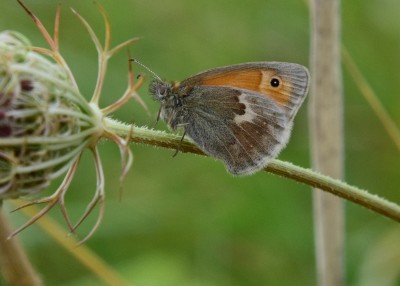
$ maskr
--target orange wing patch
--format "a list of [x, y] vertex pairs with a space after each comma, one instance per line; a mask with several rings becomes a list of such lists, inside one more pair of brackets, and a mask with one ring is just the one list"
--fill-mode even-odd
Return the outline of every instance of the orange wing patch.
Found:
[[[291, 101], [291, 95], [293, 91], [293, 87], [291, 83], [278, 75], [275, 70], [251, 69], [253, 70], [246, 70], [226, 71], [222, 73], [210, 75], [203, 77], [200, 82], [201, 85], [230, 86], [253, 91], [264, 95], [268, 97], [271, 97], [281, 105], [285, 105]], [[270, 84], [273, 79], [279, 80], [279, 84], [276, 88]]]

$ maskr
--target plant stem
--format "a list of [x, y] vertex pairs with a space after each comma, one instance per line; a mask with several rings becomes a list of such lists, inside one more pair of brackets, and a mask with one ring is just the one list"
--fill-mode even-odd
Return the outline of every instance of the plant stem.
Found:
[[395, 122], [391, 117], [378, 97], [367, 80], [358, 67], [348, 51], [343, 45], [342, 50], [343, 62], [349, 73], [358, 87], [361, 93], [364, 97], [380, 121], [387, 133], [394, 143], [400, 152], [400, 131]]
[[[83, 245], [77, 246], [79, 242], [74, 236], [65, 236], [66, 230], [58, 225], [53, 219], [48, 216], [44, 216], [39, 220], [37, 222], [38, 226], [44, 231], [73, 256], [83, 265], [91, 271], [102, 281], [104, 285], [120, 286], [131, 285], [133, 284], [126, 282], [113, 268], [100, 258], [97, 254], [90, 250], [87, 246]], [[19, 211], [30, 217], [34, 216], [40, 211], [35, 205], [28, 208], [23, 208]], [[18, 200], [13, 200], [8, 203], [20, 207], [23, 203]], [[10, 284], [13, 285], [35, 285], [33, 284]]]
[[[343, 103], [340, 62], [340, 0], [313, 0], [310, 1], [311, 31], [310, 71], [313, 76], [311, 82], [309, 104], [309, 117], [312, 169], [338, 179], [343, 178], [344, 146], [343, 133]], [[344, 285], [344, 228], [345, 220], [343, 206], [343, 201], [336, 196], [316, 190], [313, 194], [314, 218], [314, 231], [316, 256], [317, 284], [321, 286], [335, 286]]]
[[[317, 188], [365, 207], [371, 210], [394, 220], [400, 222], [400, 206], [376, 195], [372, 194], [367, 191], [347, 184], [341, 181], [305, 168], [300, 167], [287, 162], [278, 160], [274, 160], [264, 169], [268, 172], [276, 174], [308, 185]], [[132, 125], [125, 124], [110, 118], [104, 118], [104, 124], [108, 132], [113, 132], [124, 138], [131, 133], [131, 141], [136, 143], [171, 149], [176, 149], [181, 139], [181, 136], [161, 131], [152, 130], [145, 127], [139, 127]], [[180, 152], [185, 153], [189, 153], [205, 155], [200, 149], [188, 140], [186, 139], [181, 143]]]
[[7, 239], [9, 235], [12, 231], [0, 203], [0, 267], [4, 280], [10, 285], [22, 285], [31, 286], [42, 285], [41, 280], [29, 261], [17, 238]]

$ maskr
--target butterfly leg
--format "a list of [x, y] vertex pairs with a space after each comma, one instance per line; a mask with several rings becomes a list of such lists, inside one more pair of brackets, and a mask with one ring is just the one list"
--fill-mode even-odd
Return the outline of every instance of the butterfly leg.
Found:
[[182, 143], [186, 134], [186, 127], [184, 131], [184, 132], [178, 146], [177, 147], [175, 152], [172, 157], [176, 157], [176, 156], [179, 152], [181, 148]]
[[153, 128], [156, 126], [159, 121], [161, 117], [161, 114], [162, 108], [161, 106], [158, 112], [156, 120], [153, 126]]

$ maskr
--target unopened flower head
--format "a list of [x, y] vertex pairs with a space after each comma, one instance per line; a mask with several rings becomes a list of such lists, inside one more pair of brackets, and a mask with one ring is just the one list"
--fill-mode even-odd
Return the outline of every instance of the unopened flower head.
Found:
[[47, 187], [52, 179], [64, 173], [85, 147], [87, 147], [101, 130], [98, 116], [92, 107], [80, 94], [69, 78], [67, 72], [58, 64], [33, 50], [28, 40], [19, 33], [8, 31], [0, 33], [0, 199], [15, 198], [24, 195], [35, 194]]
[[[54, 35], [50, 35], [40, 20], [22, 1], [17, 1], [34, 21], [50, 48], [33, 47], [23, 35], [10, 31], [0, 32], [0, 200], [36, 194], [47, 187], [54, 178], [64, 174], [63, 180], [52, 194], [46, 197], [42, 197], [19, 206], [18, 209], [37, 204], [45, 205], [40, 211], [10, 235], [14, 236], [46, 214], [51, 208], [58, 204], [70, 230], [74, 232], [90, 213], [98, 206], [97, 220], [92, 229], [81, 242], [85, 241], [93, 234], [100, 224], [104, 213], [105, 185], [105, 178], [97, 143], [102, 137], [111, 140], [119, 147], [122, 164], [121, 182], [132, 165], [133, 155], [128, 145], [134, 128], [123, 138], [116, 132], [123, 124], [106, 117], [117, 110], [130, 100], [134, 99], [146, 108], [137, 91], [143, 83], [143, 76], [136, 80], [129, 65], [128, 86], [122, 96], [115, 102], [103, 108], [99, 108], [99, 100], [103, 90], [108, 60], [119, 51], [137, 41], [139, 38], [132, 38], [112, 48], [110, 47], [111, 37], [110, 23], [104, 9], [98, 4], [98, 8], [103, 17], [106, 29], [104, 46], [102, 46], [95, 32], [84, 18], [72, 9], [73, 13], [77, 16], [88, 31], [98, 53], [98, 74], [95, 88], [89, 102], [82, 96], [72, 72], [59, 49], [59, 27], [61, 8], [57, 7]], [[77, 171], [83, 150], [89, 150], [93, 156], [96, 175], [96, 186], [94, 194], [80, 218], [75, 224], [71, 221], [65, 206], [65, 196]]]

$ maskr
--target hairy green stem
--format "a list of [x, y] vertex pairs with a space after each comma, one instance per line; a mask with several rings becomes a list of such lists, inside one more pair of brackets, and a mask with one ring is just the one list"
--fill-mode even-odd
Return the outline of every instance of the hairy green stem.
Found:
[[[264, 169], [268, 172], [292, 179], [333, 194], [347, 200], [363, 206], [371, 210], [394, 220], [400, 222], [400, 206], [383, 198], [364, 190], [316, 172], [310, 169], [303, 168], [280, 160], [274, 160]], [[145, 127], [138, 127], [125, 124], [110, 118], [105, 118], [104, 121], [105, 128], [110, 132], [114, 132], [122, 137], [125, 137], [131, 134], [131, 141], [137, 143], [172, 149], [176, 149], [181, 139], [181, 136], [160, 131], [152, 130]], [[184, 153], [205, 154], [200, 149], [188, 140], [184, 139], [179, 150]]]

